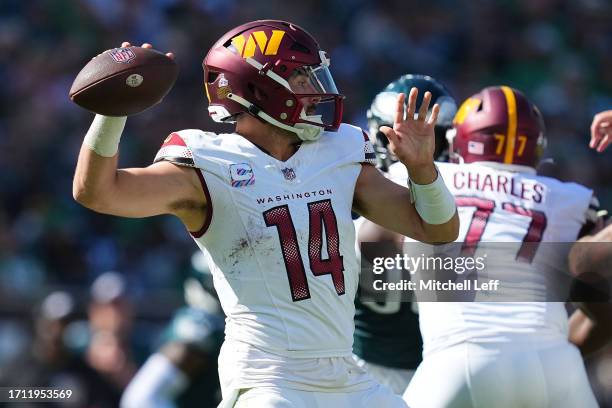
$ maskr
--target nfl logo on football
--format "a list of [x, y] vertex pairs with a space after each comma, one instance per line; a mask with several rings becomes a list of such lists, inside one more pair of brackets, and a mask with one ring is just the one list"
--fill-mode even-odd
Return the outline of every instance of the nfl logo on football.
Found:
[[131, 49], [127, 48], [115, 48], [110, 51], [110, 54], [114, 61], [118, 63], [127, 63], [134, 59], [136, 57], [134, 52]]

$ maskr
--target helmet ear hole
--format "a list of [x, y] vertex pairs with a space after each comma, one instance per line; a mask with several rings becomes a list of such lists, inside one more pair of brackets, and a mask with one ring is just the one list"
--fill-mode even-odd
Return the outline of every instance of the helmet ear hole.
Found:
[[476, 108], [476, 112], [481, 112], [483, 109], [483, 104], [482, 100], [480, 100], [478, 106]]

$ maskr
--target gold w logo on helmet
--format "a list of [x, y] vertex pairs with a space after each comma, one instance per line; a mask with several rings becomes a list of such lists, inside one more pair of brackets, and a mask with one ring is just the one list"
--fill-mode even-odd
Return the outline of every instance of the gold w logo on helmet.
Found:
[[479, 99], [473, 98], [468, 98], [460, 107], [455, 116], [453, 123], [457, 125], [461, 125], [465, 120], [468, 114], [474, 110], [477, 109], [481, 102]]
[[276, 55], [285, 32], [281, 30], [273, 30], [269, 40], [267, 34], [263, 31], [256, 31], [249, 34], [247, 38], [242, 34], [232, 38], [231, 43], [238, 53], [244, 58], [250, 58], [254, 56], [258, 47], [262, 55]]

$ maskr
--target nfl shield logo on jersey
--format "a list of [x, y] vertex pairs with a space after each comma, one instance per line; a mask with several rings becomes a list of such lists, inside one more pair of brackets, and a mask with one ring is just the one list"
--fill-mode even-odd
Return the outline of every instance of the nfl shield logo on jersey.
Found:
[[283, 174], [285, 179], [289, 181], [291, 181], [295, 179], [297, 177], [293, 168], [284, 168], [280, 170]]
[[230, 171], [231, 183], [232, 187], [242, 187], [252, 185], [255, 183], [255, 178], [254, 173], [250, 165], [246, 163], [238, 163], [230, 165]]
[[114, 61], [118, 63], [128, 63], [136, 57], [134, 52], [131, 49], [127, 48], [117, 48], [110, 50], [110, 54]]

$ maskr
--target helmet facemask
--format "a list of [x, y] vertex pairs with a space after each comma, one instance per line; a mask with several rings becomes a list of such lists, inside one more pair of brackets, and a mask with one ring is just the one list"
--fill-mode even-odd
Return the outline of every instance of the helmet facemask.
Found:
[[284, 101], [286, 111], [280, 113], [279, 120], [245, 99], [235, 94], [228, 94], [227, 98], [233, 100], [246, 107], [248, 112], [275, 126], [295, 133], [301, 140], [310, 141], [318, 139], [324, 130], [334, 131], [338, 129], [341, 119], [343, 106], [342, 101], [343, 97], [338, 92], [328, 67], [330, 62], [315, 67], [305, 66], [294, 69], [292, 74], [287, 80], [274, 73], [272, 69], [262, 66], [252, 58], [247, 58], [247, 63], [259, 69], [260, 75], [266, 75], [286, 89], [286, 93], [290, 94]]
[[297, 106], [294, 113], [299, 113], [297, 117], [292, 118], [298, 137], [303, 140], [316, 140], [324, 130], [335, 130], [339, 127], [342, 110], [342, 97], [340, 97], [328, 67], [330, 60], [326, 58], [325, 53], [321, 51], [320, 54], [323, 62], [318, 66], [305, 66], [295, 69], [287, 81], [289, 88], [294, 94], [297, 101]]

